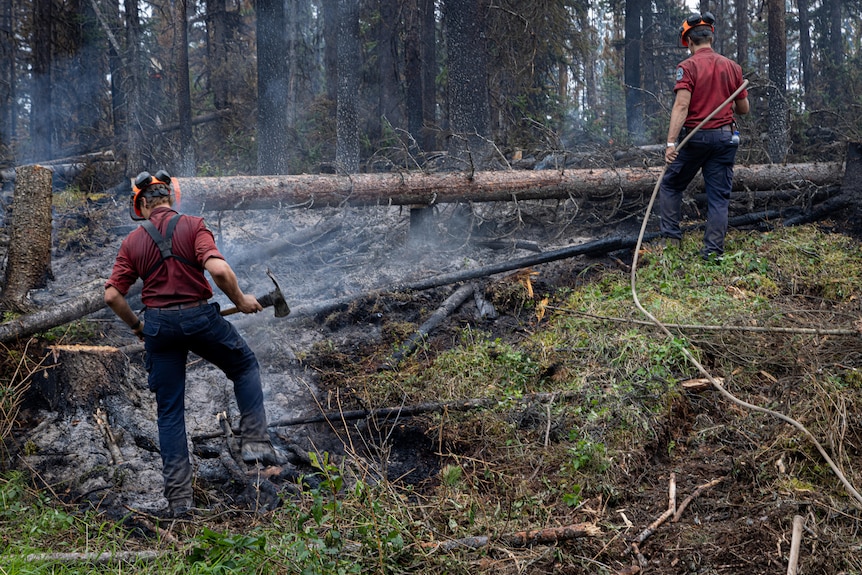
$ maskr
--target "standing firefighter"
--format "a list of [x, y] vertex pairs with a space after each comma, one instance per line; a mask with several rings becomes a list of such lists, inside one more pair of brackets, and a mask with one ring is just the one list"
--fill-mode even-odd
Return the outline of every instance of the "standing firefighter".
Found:
[[[179, 214], [174, 210], [171, 178], [164, 170], [154, 175], [144, 171], [134, 179], [130, 210], [131, 219], [144, 222], [122, 242], [110, 279], [106, 283], [105, 302], [145, 343], [149, 388], [156, 394], [160, 451], [163, 464], [164, 492], [169, 504], [169, 512], [175, 516], [187, 514], [193, 508], [192, 471], [186, 433], [184, 406], [187, 358], [190, 351], [219, 367], [234, 384], [234, 392], [241, 416], [242, 456], [245, 461], [276, 464], [277, 458], [268, 436], [259, 365], [254, 353], [233, 326], [221, 316], [218, 305], [207, 303], [214, 293], [203, 272], [208, 271], [215, 283], [243, 314], [261, 312], [262, 307], [255, 297], [241, 291], [235, 274], [216, 247], [213, 235], [207, 228], [202, 218]], [[138, 277], [143, 279], [142, 300], [146, 308], [142, 319], [138, 318], [124, 297]]]
[[739, 141], [733, 114], [746, 114], [750, 111], [746, 90], [742, 90], [734, 101], [717, 112], [712, 119], [694, 134], [683, 149], [677, 152], [677, 142], [709, 115], [743, 84], [742, 68], [731, 60], [714, 52], [712, 48], [715, 18], [711, 13], [689, 15], [680, 28], [680, 41], [692, 55], [677, 66], [674, 90], [676, 94], [669, 125], [665, 158], [668, 165], [661, 182], [659, 199], [661, 236], [677, 243], [683, 238], [680, 226], [683, 193], [698, 171], [702, 169], [707, 199], [707, 220], [701, 254], [705, 259], [722, 256], [727, 228], [728, 207], [732, 188], [733, 169]]

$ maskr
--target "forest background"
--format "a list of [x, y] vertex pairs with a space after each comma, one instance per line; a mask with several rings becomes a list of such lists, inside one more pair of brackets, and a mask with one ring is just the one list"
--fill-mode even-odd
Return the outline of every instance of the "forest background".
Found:
[[[678, 39], [679, 25], [695, 3], [678, 0], [437, 0], [155, 0], [2, 0], [0, 10], [0, 168], [109, 151], [115, 160], [113, 177], [162, 167], [179, 176], [378, 171], [435, 167], [454, 169], [505, 166], [522, 157], [540, 160], [549, 154], [664, 142], [676, 64], [687, 56]], [[753, 114], [742, 119], [743, 153], [737, 161], [749, 163], [833, 159], [834, 150], [821, 144], [860, 137], [862, 98], [862, 0], [702, 0], [698, 9], [717, 15], [715, 50], [739, 61], [750, 84]]]

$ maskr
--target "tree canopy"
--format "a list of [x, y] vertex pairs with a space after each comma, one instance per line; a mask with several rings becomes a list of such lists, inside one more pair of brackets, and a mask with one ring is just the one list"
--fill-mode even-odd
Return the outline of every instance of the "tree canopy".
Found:
[[[5, 0], [0, 9], [0, 163], [5, 167], [111, 150], [125, 176], [155, 166], [186, 175], [323, 172], [425, 168], [444, 151], [467, 162], [451, 166], [506, 165], [512, 158], [663, 142], [671, 103], [674, 68], [688, 53], [678, 45], [679, 24], [689, 11], [682, 0], [437, 0], [361, 0], [357, 3], [334, 0], [182, 0]], [[862, 98], [862, 0], [772, 0], [768, 2], [700, 0], [700, 9], [717, 15], [715, 50], [739, 61], [750, 84], [753, 114], [741, 120], [744, 143], [740, 161], [757, 162], [823, 159], [824, 143], [860, 138]]]

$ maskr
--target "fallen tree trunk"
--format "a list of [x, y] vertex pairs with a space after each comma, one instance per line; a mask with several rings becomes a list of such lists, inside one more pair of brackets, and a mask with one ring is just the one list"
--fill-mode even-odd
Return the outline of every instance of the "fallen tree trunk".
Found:
[[[105, 308], [104, 297], [104, 287], [105, 279], [93, 281], [92, 287], [85, 288], [82, 294], [65, 301], [55, 303], [49, 308], [15, 318], [0, 325], [0, 343], [5, 343], [16, 339], [30, 336], [38, 332], [47, 330], [68, 323]], [[130, 297], [140, 293], [141, 285], [139, 281], [129, 292]]]
[[[662, 170], [658, 167], [641, 168], [557, 170], [520, 170], [477, 172], [472, 174], [456, 173], [426, 173], [327, 175], [243, 176], [201, 178], [176, 178], [182, 191], [182, 210], [188, 212], [214, 210], [235, 210], [301, 207], [305, 208], [353, 205], [401, 205], [428, 206], [440, 203], [582, 198], [595, 199], [624, 196], [639, 197], [649, 194]], [[775, 164], [736, 166], [734, 176], [734, 190], [770, 190], [796, 187], [803, 182], [821, 186], [841, 184], [844, 165], [837, 163]], [[700, 190], [703, 186], [701, 180], [694, 185]]]

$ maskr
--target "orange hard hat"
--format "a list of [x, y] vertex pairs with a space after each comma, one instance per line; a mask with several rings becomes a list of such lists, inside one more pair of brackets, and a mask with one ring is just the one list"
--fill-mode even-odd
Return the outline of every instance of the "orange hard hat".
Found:
[[683, 47], [688, 47], [688, 42], [686, 37], [692, 29], [698, 26], [709, 26], [712, 32], [714, 33], [715, 18], [712, 13], [708, 12], [702, 13], [704, 14], [696, 13], [692, 14], [684, 20], [679, 30], [680, 36], [680, 42]]
[[146, 195], [155, 196], [169, 196], [173, 191], [175, 198], [175, 202], [179, 202], [180, 194], [178, 182], [172, 179], [166, 170], [160, 170], [154, 176], [145, 171], [138, 174], [132, 181], [132, 195], [130, 203], [130, 215], [133, 220], [139, 221], [145, 219], [141, 211], [139, 206], [141, 198]]

